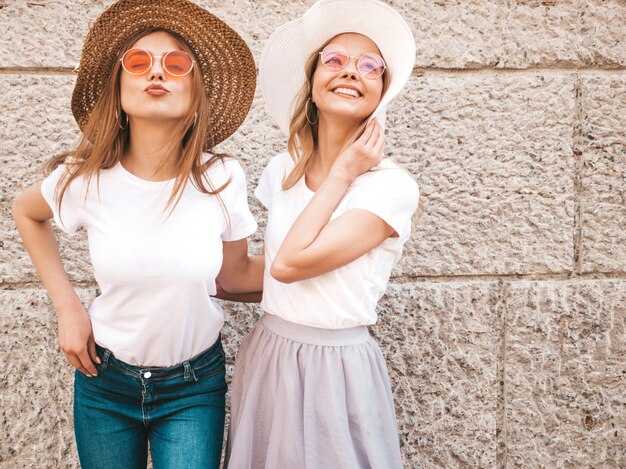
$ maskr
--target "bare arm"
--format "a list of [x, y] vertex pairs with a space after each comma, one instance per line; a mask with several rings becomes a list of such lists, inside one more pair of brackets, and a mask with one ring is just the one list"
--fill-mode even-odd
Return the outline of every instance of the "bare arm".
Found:
[[262, 299], [262, 291], [246, 293], [231, 293], [223, 289], [219, 283], [217, 283], [217, 290], [214, 296], [217, 298], [224, 300], [236, 302], [253, 303], [260, 303]]
[[385, 135], [377, 121], [372, 120], [361, 137], [338, 157], [327, 177], [317, 191], [315, 195], [294, 223], [284, 240], [271, 267], [271, 275], [281, 282], [288, 283], [313, 277], [328, 272], [351, 262], [376, 247], [396, 232], [384, 220], [369, 212], [359, 209], [351, 210], [329, 223], [330, 217], [354, 179], [381, 162]]
[[51, 299], [58, 318], [58, 341], [60, 347], [72, 365], [87, 375], [98, 375], [94, 363], [101, 363], [95, 352], [95, 344], [90, 320], [84, 308], [70, 282], [61, 260], [55, 235], [49, 220], [53, 215], [40, 190], [41, 183], [37, 183], [20, 194], [13, 203], [12, 212], [18, 231], [27, 250]]
[[264, 256], [249, 256], [247, 239], [243, 239], [236, 241], [223, 241], [223, 264], [216, 280], [218, 287], [217, 297], [228, 300], [235, 301], [239, 301], [256, 302], [260, 301], [263, 284]]

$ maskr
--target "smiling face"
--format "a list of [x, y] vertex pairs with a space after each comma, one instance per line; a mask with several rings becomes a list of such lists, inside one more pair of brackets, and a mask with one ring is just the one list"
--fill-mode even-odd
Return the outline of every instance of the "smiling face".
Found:
[[320, 113], [320, 118], [333, 116], [358, 121], [362, 121], [374, 112], [381, 100], [383, 88], [383, 78], [368, 79], [361, 76], [357, 69], [357, 58], [366, 53], [374, 53], [382, 55], [375, 43], [366, 36], [355, 33], [344, 33], [332, 38], [329, 43], [341, 45], [347, 50], [349, 55], [355, 57], [350, 59], [346, 67], [337, 71], [329, 69], [319, 60], [313, 76], [312, 93], [312, 98]]
[[[152, 67], [145, 73], [140, 75], [133, 75], [122, 70], [120, 77], [120, 95], [122, 108], [130, 118], [139, 118], [159, 121], [180, 119], [188, 113], [192, 102], [192, 72], [184, 76], [172, 76], [164, 70], [161, 59], [153, 59]], [[183, 49], [178, 41], [169, 33], [162, 31], [156, 31], [140, 38], [129, 48], [139, 48], [147, 50], [152, 56], [162, 56], [170, 51]]]

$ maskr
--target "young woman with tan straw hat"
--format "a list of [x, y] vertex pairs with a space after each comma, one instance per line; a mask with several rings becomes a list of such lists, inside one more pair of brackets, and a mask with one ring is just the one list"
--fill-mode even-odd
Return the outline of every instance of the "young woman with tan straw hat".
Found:
[[[242, 123], [251, 105], [257, 75], [251, 52], [238, 34], [222, 21], [188, 0], [120, 0], [103, 12], [87, 33], [72, 99], [72, 111], [84, 135], [74, 152], [53, 159], [51, 174], [19, 195], [12, 208], [16, 224], [57, 312], [60, 347], [76, 370], [74, 389], [74, 429], [82, 468], [146, 468], [148, 445], [155, 468], [219, 468], [223, 436], [226, 385], [224, 355], [219, 335], [225, 316], [210, 296], [216, 293], [216, 282], [234, 293], [260, 291], [264, 259], [248, 257], [246, 239], [257, 226], [248, 208], [245, 177], [241, 166], [232, 158], [211, 153], [211, 148], [231, 135]], [[100, 293], [86, 312], [71, 285], [62, 264], [49, 219], [53, 218], [62, 230], [72, 233], [80, 226], [86, 227], [91, 258]]]
[[419, 189], [410, 175], [383, 157], [383, 132], [384, 108], [406, 83], [413, 69], [415, 46], [409, 26], [392, 8], [376, 0], [322, 0], [314, 4], [304, 16], [277, 29], [267, 41], [260, 63], [260, 81], [268, 110], [289, 136], [288, 151], [272, 158], [261, 177], [255, 193], [269, 211], [265, 242], [264, 294], [261, 305], [265, 313], [242, 343], [237, 356], [231, 394], [231, 413], [227, 459], [229, 469], [344, 468], [402, 468], [402, 463], [392, 394], [384, 357], [366, 327], [377, 322], [376, 307], [411, 230], [411, 218], [418, 205]]

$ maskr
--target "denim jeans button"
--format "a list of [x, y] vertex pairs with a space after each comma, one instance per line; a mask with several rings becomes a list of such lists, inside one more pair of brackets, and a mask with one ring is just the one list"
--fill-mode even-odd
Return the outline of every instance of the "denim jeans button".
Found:
[[148, 371], [144, 373], [144, 378], [149, 379], [151, 377], [151, 373], [152, 372]]

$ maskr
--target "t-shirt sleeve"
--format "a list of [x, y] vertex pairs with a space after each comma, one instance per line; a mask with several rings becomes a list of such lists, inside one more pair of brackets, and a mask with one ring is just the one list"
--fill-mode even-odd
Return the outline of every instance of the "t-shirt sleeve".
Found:
[[273, 197], [278, 191], [282, 190], [282, 182], [286, 172], [286, 161], [287, 157], [291, 163], [290, 157], [288, 153], [281, 153], [272, 158], [264, 169], [254, 193], [258, 200], [270, 211], [271, 208]]
[[236, 160], [232, 159], [227, 161], [225, 165], [231, 177], [231, 181], [221, 194], [225, 203], [228, 217], [228, 222], [226, 228], [221, 237], [225, 241], [236, 241], [247, 237], [254, 233], [257, 228], [257, 224], [249, 208], [248, 202], [246, 178], [242, 167]]
[[269, 165], [264, 168], [264, 169], [254, 193], [257, 199], [262, 203], [265, 208], [269, 210], [271, 208], [272, 196], [271, 173], [270, 175]]
[[362, 209], [374, 214], [383, 220], [397, 232], [400, 238], [408, 237], [411, 230], [411, 218], [417, 209], [419, 198], [419, 188], [416, 182], [404, 171], [398, 169], [380, 170], [366, 183], [361, 186], [354, 195], [349, 208]]
[[59, 181], [67, 171], [67, 165], [61, 164], [42, 181], [40, 189], [43, 197], [52, 210], [55, 223], [64, 231], [72, 235], [78, 229], [83, 222], [84, 208], [84, 204], [81, 196], [82, 178], [77, 178], [72, 181], [63, 196], [60, 207], [58, 203], [59, 195], [57, 188]]

